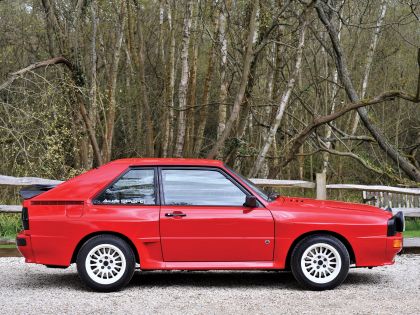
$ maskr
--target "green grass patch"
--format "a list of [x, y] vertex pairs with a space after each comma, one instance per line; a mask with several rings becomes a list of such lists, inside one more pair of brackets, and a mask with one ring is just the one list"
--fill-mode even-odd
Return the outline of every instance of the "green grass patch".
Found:
[[0, 249], [17, 248], [16, 247], [16, 245], [14, 244], [2, 244], [4, 245], [0, 245]]
[[8, 214], [2, 213], [4, 214], [0, 214], [0, 238], [11, 239], [15, 239], [16, 235], [22, 228], [21, 223], [20, 214]]
[[407, 238], [420, 237], [420, 230], [416, 230], [418, 231], [405, 231], [403, 234], [404, 237]]
[[404, 237], [420, 237], [420, 218], [406, 218], [405, 224], [406, 224], [405, 228], [406, 228], [405, 232], [403, 233]]

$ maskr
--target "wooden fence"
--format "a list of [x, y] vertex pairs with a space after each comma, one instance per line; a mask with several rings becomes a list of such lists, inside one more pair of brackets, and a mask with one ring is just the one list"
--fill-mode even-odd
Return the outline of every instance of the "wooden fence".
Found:
[[[399, 211], [403, 211], [405, 216], [414, 217], [420, 217], [420, 188], [408, 188], [374, 185], [338, 184], [326, 184], [325, 174], [317, 174], [316, 179], [316, 183], [302, 180], [285, 180], [263, 179], [251, 179], [252, 182], [261, 187], [269, 187], [277, 189], [284, 188], [293, 188], [316, 189], [316, 193], [317, 199], [327, 199], [327, 190], [347, 190], [360, 191], [361, 201], [383, 208], [391, 207], [394, 212]], [[0, 175], [0, 185], [7, 185], [20, 186], [40, 184], [58, 184], [63, 181], [32, 177], [13, 177]], [[0, 213], [17, 213], [21, 212], [21, 205], [0, 205]]]

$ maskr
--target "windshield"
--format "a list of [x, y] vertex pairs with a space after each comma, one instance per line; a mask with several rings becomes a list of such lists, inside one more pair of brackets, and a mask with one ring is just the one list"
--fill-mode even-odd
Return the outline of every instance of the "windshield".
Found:
[[269, 193], [260, 188], [253, 183], [248, 179], [242, 175], [235, 171], [231, 168], [226, 165], [224, 166], [244, 182], [253, 190], [262, 198], [267, 201], [271, 201], [276, 198], [273, 196]]

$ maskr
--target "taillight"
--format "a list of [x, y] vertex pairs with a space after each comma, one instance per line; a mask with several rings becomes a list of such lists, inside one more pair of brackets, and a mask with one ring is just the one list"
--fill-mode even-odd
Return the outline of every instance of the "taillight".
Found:
[[24, 207], [22, 209], [21, 220], [22, 218], [22, 225], [24, 230], [29, 230], [29, 221], [28, 212], [28, 208]]
[[393, 248], [402, 248], [402, 240], [400, 239], [394, 239], [393, 242]]
[[398, 213], [388, 220], [387, 232], [387, 236], [393, 236], [398, 232], [403, 232], [405, 229], [405, 221], [403, 213], [400, 210]]
[[388, 220], [387, 225], [387, 236], [394, 236], [396, 233], [396, 228], [395, 219], [393, 216], [392, 218]]

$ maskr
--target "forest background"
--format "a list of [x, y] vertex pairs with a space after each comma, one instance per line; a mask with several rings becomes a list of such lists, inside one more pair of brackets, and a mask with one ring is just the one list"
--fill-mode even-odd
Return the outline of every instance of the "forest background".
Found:
[[161, 1], [119, 0], [1, 0], [0, 6], [0, 175], [33, 176], [56, 179], [66, 179], [114, 159], [129, 157], [176, 157], [219, 158], [248, 177], [314, 180], [315, 173], [325, 172], [329, 182], [418, 186], [420, 181], [420, 55], [420, 2], [413, 0], [325, 0], [309, 1], [265, 0], [245, 1], [233, 0]]

